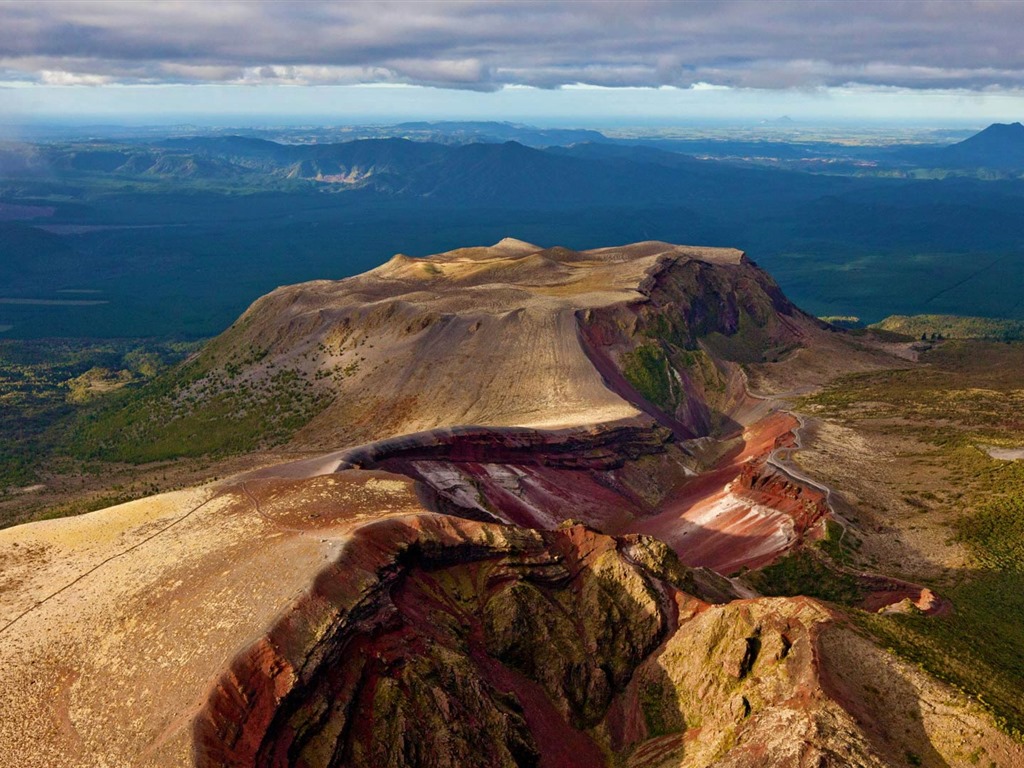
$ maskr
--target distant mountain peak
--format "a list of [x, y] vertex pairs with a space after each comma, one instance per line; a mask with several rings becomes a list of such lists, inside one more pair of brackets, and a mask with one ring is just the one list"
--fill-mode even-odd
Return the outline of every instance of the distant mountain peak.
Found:
[[993, 123], [978, 133], [960, 143], [961, 145], [969, 143], [976, 143], [980, 141], [1000, 140], [1024, 141], [1024, 125], [1020, 122], [1015, 122], [1011, 123]]
[[983, 167], [1013, 170], [1024, 169], [1024, 126], [1020, 121], [1011, 123], [994, 123], [969, 138], [945, 148], [937, 159], [954, 167]]

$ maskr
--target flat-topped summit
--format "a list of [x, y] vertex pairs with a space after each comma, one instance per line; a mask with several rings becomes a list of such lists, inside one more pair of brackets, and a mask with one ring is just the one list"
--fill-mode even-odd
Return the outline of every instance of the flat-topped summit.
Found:
[[[637, 291], [646, 277], [669, 261], [702, 261], [711, 264], [740, 265], [745, 255], [737, 249], [674, 245], [658, 241], [647, 241], [628, 245], [580, 251], [559, 247], [544, 248], [512, 238], [506, 238], [492, 246], [464, 248], [422, 258], [398, 254], [381, 266], [362, 275], [335, 282], [300, 285], [285, 290], [346, 293], [358, 286], [361, 296], [385, 298], [416, 290], [417, 286], [449, 292], [456, 288], [516, 285], [521, 290], [535, 290], [536, 295], [560, 296], [580, 309], [598, 305], [611, 298], [608, 292]], [[481, 308], [487, 308], [487, 300], [481, 297]], [[399, 286], [396, 280], [409, 284]]]
[[[343, 280], [321, 280], [279, 288], [258, 300], [199, 356], [141, 396], [131, 415], [89, 427], [103, 452], [118, 457], [118, 444], [131, 440], [134, 454], [166, 455], [163, 446], [186, 430], [196, 430], [216, 449], [239, 451], [239, 437], [198, 425], [228, 420], [261, 424], [263, 445], [289, 440], [296, 448], [335, 450], [400, 435], [456, 426], [565, 428], [635, 418], [660, 407], [672, 413], [670, 428], [679, 435], [704, 434], [726, 420], [735, 403], [735, 364], [774, 360], [825, 334], [820, 323], [791, 304], [771, 278], [736, 249], [677, 245], [656, 240], [583, 251], [507, 238], [491, 246], [460, 248], [424, 258], [399, 254], [375, 269]], [[682, 394], [698, 378], [700, 393]]]
[[[683, 246], [655, 241], [581, 251], [505, 239], [490, 247], [462, 248], [424, 258], [397, 255], [380, 267], [340, 281], [318, 281], [281, 288], [255, 302], [242, 318], [211, 346], [206, 358], [215, 365], [237, 365], [258, 353], [243, 375], [250, 380], [288, 369], [330, 394], [334, 401], [299, 434], [301, 440], [332, 447], [440, 427], [459, 425], [563, 427], [636, 417], [644, 409], [612, 388], [596, 364], [592, 348], [616, 345], [615, 357], [642, 342], [638, 329], [658, 313], [678, 328], [680, 345], [698, 351], [702, 337], [714, 334], [713, 343], [744, 336], [746, 343], [721, 352], [725, 361], [736, 357], [741, 346], [766, 341], [769, 348], [794, 348], [816, 323], [788, 302], [771, 279], [736, 249]], [[588, 332], [610, 314], [619, 315], [617, 331], [601, 331], [601, 341]]]

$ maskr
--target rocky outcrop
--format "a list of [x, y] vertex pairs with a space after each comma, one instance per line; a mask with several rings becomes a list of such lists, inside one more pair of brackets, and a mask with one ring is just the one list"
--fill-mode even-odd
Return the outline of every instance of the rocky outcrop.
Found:
[[366, 526], [300, 607], [239, 659], [215, 689], [196, 725], [196, 763], [207, 766], [298, 765], [404, 766], [409, 765], [601, 765], [603, 753], [588, 731], [598, 725], [639, 666], [675, 627], [675, 597], [689, 576], [663, 544], [638, 536], [617, 541], [577, 525], [546, 533], [435, 517]]
[[738, 426], [733, 417], [747, 395], [738, 364], [773, 361], [810, 342], [826, 326], [789, 303], [773, 280], [742, 254], [727, 262], [663, 255], [638, 287], [641, 299], [580, 311], [581, 338], [588, 355], [615, 391], [684, 438], [727, 433]]
[[[714, 606], [691, 595], [696, 582], [665, 545], [643, 537], [612, 539], [578, 524], [543, 532], [434, 516], [375, 523], [359, 530], [346, 552], [295, 611], [239, 658], [214, 689], [196, 725], [196, 756], [200, 766], [581, 766], [597, 766], [628, 757], [631, 765], [657, 765], [672, 753], [685, 765], [732, 752], [758, 754], [779, 750], [772, 728], [799, 715], [799, 749], [786, 745], [795, 755], [826, 754], [838, 740], [865, 765], [878, 765], [840, 708], [821, 700], [814, 669], [815, 627], [831, 620], [828, 611], [809, 601], [775, 600]], [[846, 731], [819, 732], [818, 717], [838, 721]]]
[[828, 609], [806, 598], [745, 600], [716, 606], [695, 596], [699, 583], [664, 544], [643, 536], [609, 537], [575, 524], [546, 533], [429, 515], [366, 525], [302, 604], [241, 656], [217, 684], [195, 724], [195, 757], [198, 766], [521, 766], [595, 767], [604, 765], [653, 766], [883, 766], [871, 738], [822, 683], [820, 631], [845, 632]]
[[816, 488], [800, 484], [784, 473], [769, 465], [750, 462], [743, 466], [734, 486], [744, 496], [755, 502], [785, 513], [792, 519], [797, 533], [801, 536], [807, 533], [831, 512], [825, 494]]

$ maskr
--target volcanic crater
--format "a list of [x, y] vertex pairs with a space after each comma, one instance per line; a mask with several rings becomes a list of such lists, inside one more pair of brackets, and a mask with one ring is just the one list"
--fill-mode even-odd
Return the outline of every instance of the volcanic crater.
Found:
[[[208, 378], [230, 366], [232, 382], [258, 382], [286, 371], [328, 403], [295, 432], [288, 447], [302, 456], [209, 484], [81, 516], [0, 531], [0, 557], [8, 583], [0, 595], [0, 757], [18, 765], [375, 766], [903, 766], [911, 753], [936, 766], [962, 764], [936, 731], [953, 728], [1007, 761], [1024, 761], [1024, 751], [959, 694], [870, 644], [831, 606], [806, 597], [761, 597], [743, 576], [824, 535], [826, 521], [839, 522], [827, 489], [794, 471], [785, 457], [799, 446], [801, 423], [776, 395], [752, 393], [748, 376], [767, 392], [777, 381], [812, 388], [830, 374], [894, 365], [884, 349], [853, 340], [790, 304], [771, 278], [739, 251], [651, 242], [579, 252], [509, 240], [425, 258], [397, 257], [362, 276], [281, 288], [259, 300], [200, 356]], [[921, 593], [915, 586], [862, 573], [872, 609]]]

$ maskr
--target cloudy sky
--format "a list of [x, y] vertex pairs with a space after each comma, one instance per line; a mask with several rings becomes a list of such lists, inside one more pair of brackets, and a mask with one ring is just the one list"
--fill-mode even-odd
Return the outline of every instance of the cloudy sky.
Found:
[[772, 117], [980, 122], [1024, 117], [1024, 3], [1010, 0], [885, 2], [610, 2], [426, 2], [282, 2], [94, 0], [54, 1], [0, 0], [0, 119], [55, 116], [317, 116], [358, 119], [471, 117], [571, 122]]

